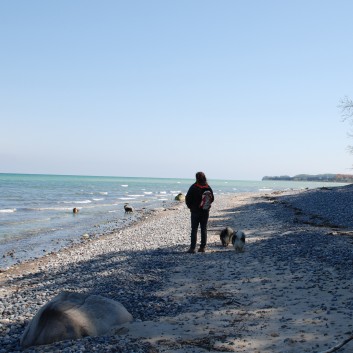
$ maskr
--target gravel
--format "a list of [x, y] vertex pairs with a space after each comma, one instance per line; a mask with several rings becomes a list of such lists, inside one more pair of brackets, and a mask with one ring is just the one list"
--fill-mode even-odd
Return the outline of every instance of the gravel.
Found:
[[[2, 273], [0, 279], [2, 286], [0, 304], [0, 352], [20, 352], [19, 340], [25, 327], [39, 308], [63, 290], [102, 295], [121, 302], [133, 316], [136, 321], [156, 320], [162, 316], [175, 316], [189, 310], [192, 305], [197, 305], [194, 298], [177, 303], [169, 297], [161, 297], [159, 293], [168, 281], [169, 275], [178, 267], [191, 268], [196, 258], [207, 266], [210, 259], [217, 262], [217, 252], [210, 257], [186, 254], [189, 244], [190, 216], [184, 204], [175, 203], [169, 207], [144, 215], [142, 220], [114, 233], [102, 236], [98, 239], [89, 239], [85, 242], [35, 261], [17, 265]], [[216, 201], [211, 211], [208, 233], [216, 235], [226, 225], [249, 231], [257, 227], [266, 227], [270, 235], [260, 242], [251, 242], [246, 245], [251, 258], [258, 260], [265, 256], [271, 257], [279, 272], [284, 265], [289, 266], [293, 273], [306, 271], [319, 285], [322, 266], [330, 266], [337, 272], [338, 280], [351, 280], [353, 276], [353, 253], [352, 238], [346, 236], [353, 226], [353, 185], [328, 189], [324, 188], [306, 191], [248, 195], [253, 200], [235, 208], [236, 195], [216, 195]], [[74, 341], [65, 341], [45, 346], [28, 348], [25, 352], [118, 352], [151, 353], [158, 352], [150, 344], [138, 339], [128, 339], [122, 335], [90, 337]], [[209, 249], [220, 247], [218, 242], [209, 243]], [[348, 305], [353, 309], [353, 300]]]

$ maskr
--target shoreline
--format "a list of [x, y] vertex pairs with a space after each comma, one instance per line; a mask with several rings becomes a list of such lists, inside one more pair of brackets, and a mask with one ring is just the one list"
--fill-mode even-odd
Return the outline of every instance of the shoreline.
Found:
[[[61, 248], [69, 246], [73, 243], [79, 242], [82, 236], [87, 234], [91, 237], [98, 237], [119, 228], [125, 227], [128, 219], [124, 213], [123, 204], [128, 201], [136, 210], [151, 209], [164, 206], [165, 202], [173, 202], [175, 195], [180, 192], [186, 193], [192, 181], [188, 179], [164, 179], [109, 177], [96, 177], [45, 175], [22, 175], [2, 174], [1, 179], [4, 196], [0, 203], [0, 270], [10, 266], [25, 259], [37, 258], [51, 252], [56, 252]], [[246, 192], [269, 192], [279, 190], [299, 190], [316, 188], [326, 186], [340, 186], [336, 183], [320, 182], [274, 182], [223, 180], [213, 180], [212, 184], [215, 194], [236, 194]], [[71, 211], [76, 207], [81, 211], [76, 215]], [[18, 197], [13, 198], [13, 190]], [[43, 192], [37, 193], [39, 187]]]
[[166, 208], [170, 208], [174, 205], [174, 201], [169, 200], [160, 205], [137, 208], [133, 214], [124, 215], [117, 220], [111, 219], [101, 224], [97, 224], [93, 225], [79, 236], [53, 237], [46, 235], [37, 235], [32, 238], [28, 238], [18, 239], [1, 244], [3, 251], [2, 259], [0, 259], [0, 273], [8, 270], [14, 266], [27, 262], [34, 261], [72, 247], [87, 241], [87, 239], [91, 240], [95, 240], [107, 235], [112, 234], [143, 220], [144, 217], [148, 217], [150, 214]]
[[[25, 326], [42, 305], [63, 290], [68, 290], [102, 295], [120, 301], [134, 316], [134, 322], [123, 326], [129, 331], [125, 334], [61, 342], [26, 350], [26, 352], [62, 351], [73, 352], [95, 348], [118, 352], [173, 352], [177, 353], [214, 351], [275, 353], [321, 352], [353, 334], [353, 266], [352, 239], [348, 236], [335, 236], [340, 232], [348, 235], [350, 230], [306, 221], [314, 211], [298, 213], [299, 206], [308, 207], [307, 197], [319, 204], [319, 199], [327, 196], [333, 190], [299, 191], [298, 192], [250, 193], [227, 195], [218, 195], [210, 213], [208, 246], [205, 254], [186, 254], [189, 244], [189, 213], [183, 202], [153, 213], [145, 219], [118, 231], [33, 261], [14, 266], [0, 274], [1, 296], [5, 298], [0, 306], [3, 316], [0, 329], [4, 336], [1, 346], [11, 351], [18, 350], [17, 342]], [[219, 238], [219, 231], [226, 226], [244, 230], [247, 236], [245, 252], [237, 255], [231, 248], [221, 248]], [[352, 349], [352, 342], [339, 351], [345, 353]], [[324, 212], [332, 216], [332, 209]], [[351, 202], [347, 197], [344, 202]]]
[[[2, 277], [6, 274], [19, 273], [23, 271], [28, 272], [28, 268], [37, 269], [44, 263], [50, 262], [55, 258], [62, 258], [69, 262], [69, 256], [74, 253], [83, 253], [87, 247], [93, 248], [102, 241], [107, 242], [111, 237], [115, 241], [119, 240], [124, 232], [132, 228], [142, 226], [146, 221], [149, 222], [152, 217], [157, 219], [161, 217], [166, 213], [175, 211], [179, 207], [183, 206], [182, 202], [175, 202], [170, 201], [170, 203], [164, 207], [157, 207], [152, 209], [140, 210], [135, 210], [135, 214], [129, 219], [120, 227], [115, 228], [97, 236], [92, 232], [93, 235], [86, 236], [82, 236], [77, 240], [70, 240], [67, 245], [55, 250], [48, 252], [43, 255], [22, 260], [12, 264], [6, 268], [0, 268], [0, 285]], [[132, 252], [137, 249], [131, 249]], [[88, 257], [92, 256], [88, 253]], [[1, 291], [1, 285], [0, 287], [0, 293]]]

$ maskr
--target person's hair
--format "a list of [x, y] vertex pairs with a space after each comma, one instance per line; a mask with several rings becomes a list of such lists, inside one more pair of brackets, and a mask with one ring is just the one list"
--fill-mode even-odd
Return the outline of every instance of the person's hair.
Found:
[[207, 180], [205, 174], [202, 172], [197, 172], [196, 175], [196, 179], [197, 183], [201, 185], [205, 185], [207, 184]]

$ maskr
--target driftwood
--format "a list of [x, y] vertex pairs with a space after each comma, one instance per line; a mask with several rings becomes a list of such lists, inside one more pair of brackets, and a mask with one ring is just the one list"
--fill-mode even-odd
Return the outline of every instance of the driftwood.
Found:
[[336, 351], [346, 344], [350, 341], [353, 340], [353, 335], [351, 336], [346, 339], [341, 343], [328, 350], [320, 352], [318, 353], [331, 353]]

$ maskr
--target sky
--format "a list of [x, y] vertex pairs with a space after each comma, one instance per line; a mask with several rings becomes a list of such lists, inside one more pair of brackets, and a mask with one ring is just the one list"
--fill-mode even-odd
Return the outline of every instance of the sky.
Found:
[[348, 136], [352, 126], [342, 120], [339, 103], [345, 96], [353, 98], [353, 45], [353, 0], [299, 0], [147, 0], [63, 0], [57, 1], [35, 0], [0, 0], [0, 173], [17, 173], [184, 178], [193, 178], [197, 171], [204, 171], [208, 179], [245, 180], [261, 180], [262, 176], [334, 173], [352, 174], [353, 155], [346, 150], [353, 142], [353, 138]]

